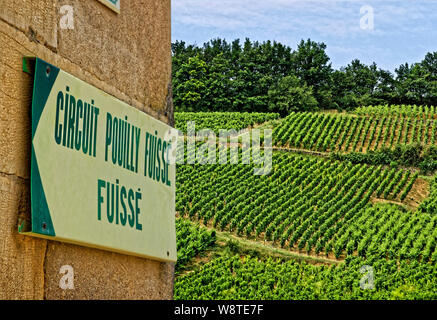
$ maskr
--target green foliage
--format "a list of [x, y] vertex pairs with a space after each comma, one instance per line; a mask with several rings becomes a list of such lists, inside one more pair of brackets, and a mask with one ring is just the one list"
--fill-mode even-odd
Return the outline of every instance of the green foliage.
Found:
[[[437, 105], [437, 52], [428, 53], [422, 61], [411, 65], [403, 64], [394, 73], [378, 68], [376, 64], [366, 65], [357, 59], [339, 70], [332, 70], [325, 43], [317, 43], [308, 39], [299, 43], [295, 51], [281, 43], [268, 41], [261, 43], [247, 40], [242, 44], [238, 39], [230, 43], [221, 39], [214, 39], [200, 47], [186, 44], [179, 41], [172, 44], [173, 62], [172, 75], [174, 104], [177, 111], [267, 112], [273, 108], [269, 98], [275, 97], [280, 109], [272, 109], [284, 115], [287, 110], [309, 111], [308, 105], [313, 105], [315, 99], [320, 109], [329, 109], [350, 110], [360, 106], [380, 104], [406, 104]], [[297, 102], [300, 95], [306, 102], [300, 102], [299, 107], [289, 108], [291, 102]], [[283, 80], [288, 77], [297, 77], [299, 81], [298, 85], [289, 79]], [[288, 83], [294, 84], [288, 91], [284, 86]]]
[[[291, 70], [291, 49], [279, 43], [269, 41], [262, 43], [246, 40], [242, 46], [239, 40], [229, 43], [220, 39], [215, 39], [205, 44], [202, 48], [187, 45], [183, 42], [177, 42], [173, 44], [173, 92], [176, 111], [189, 111], [268, 112], [268, 91], [272, 85], [277, 83], [279, 79], [289, 74]], [[204, 86], [199, 84], [192, 90], [192, 79], [187, 76], [187, 70], [192, 71], [197, 68], [198, 79]], [[201, 94], [201, 99], [190, 104], [186, 102], [187, 91]], [[196, 59], [206, 64], [200, 63]]]
[[398, 168], [399, 164], [399, 162], [395, 161], [391, 161], [390, 163], [390, 167], [394, 168]]
[[423, 159], [422, 154], [423, 147], [419, 144], [414, 144], [410, 145], [397, 145], [393, 150], [385, 148], [377, 151], [370, 151], [366, 154], [354, 152], [344, 154], [334, 153], [331, 155], [332, 159], [349, 161], [356, 164], [361, 163], [361, 164], [382, 165], [387, 165], [394, 166], [398, 165], [411, 166], [419, 166]]
[[189, 221], [182, 219], [178, 218], [176, 220], [177, 256], [176, 271], [179, 271], [183, 269], [191, 259], [215, 244], [216, 236], [214, 231], [208, 231], [204, 228], [196, 225]]
[[[220, 257], [203, 266], [199, 269], [175, 280], [175, 299], [180, 300], [303, 300], [341, 300], [418, 299], [426, 299], [433, 300], [437, 298], [437, 279], [435, 275], [437, 271], [437, 264], [427, 264], [421, 263], [380, 259], [378, 260], [355, 257], [348, 258], [345, 264], [337, 266], [318, 266], [291, 261], [274, 260], [270, 258], [266, 260], [262, 260], [248, 256], [241, 257], [236, 255]], [[360, 281], [364, 276], [360, 271], [364, 265], [372, 266], [374, 274], [374, 290], [363, 290], [360, 286]]]
[[359, 115], [363, 115], [371, 117], [380, 117], [400, 115], [402, 117], [414, 118], [421, 119], [433, 119], [437, 118], [437, 111], [435, 106], [417, 105], [409, 105], [404, 104], [400, 105], [370, 105], [356, 108], [352, 113]]
[[385, 148], [377, 151], [370, 151], [366, 154], [362, 153], [353, 152], [345, 154], [335, 153], [331, 153], [331, 159], [345, 161], [349, 161], [355, 164], [385, 165], [389, 165], [396, 168], [398, 165], [416, 167], [420, 169], [423, 174], [427, 174], [437, 170], [437, 157], [434, 152], [435, 147], [431, 146], [425, 149], [421, 144], [402, 145], [398, 145], [393, 149], [389, 149]]
[[432, 53], [428, 53], [425, 58], [421, 63], [416, 63], [409, 66], [408, 63], [402, 65], [396, 70], [398, 81], [395, 92], [397, 98], [402, 98], [405, 102], [403, 103], [413, 103], [425, 105], [426, 104], [436, 105], [437, 97], [437, 75], [435, 66], [437, 65], [437, 52]]
[[[305, 41], [303, 39], [298, 45], [297, 49], [292, 53], [291, 62], [293, 74], [299, 78], [304, 83], [308, 86], [313, 89], [315, 98], [322, 109], [326, 109], [331, 107], [332, 93], [330, 89], [331, 83], [331, 76], [332, 70], [329, 57], [326, 52], [326, 45], [323, 43], [317, 43], [309, 39]], [[304, 109], [299, 111], [306, 111]]]
[[188, 59], [187, 63], [182, 64], [175, 75], [176, 79], [180, 79], [175, 89], [178, 93], [174, 98], [174, 103], [179, 106], [179, 108], [185, 111], [195, 111], [193, 110], [201, 111], [203, 99], [207, 91], [206, 80], [206, 70], [207, 66], [205, 62], [201, 59], [200, 54], [196, 56]]
[[338, 70], [333, 73], [333, 100], [336, 108], [350, 110], [362, 105], [389, 103], [393, 100], [393, 93], [395, 81], [390, 72], [378, 69], [375, 63], [368, 66], [356, 59], [345, 67]]
[[269, 110], [273, 112], [278, 112], [283, 116], [290, 114], [291, 112], [302, 111], [314, 111], [318, 109], [318, 105], [317, 101], [314, 97], [312, 87], [309, 87], [295, 76], [288, 76], [279, 80], [277, 84], [273, 85], [268, 92], [269, 102]]
[[[176, 209], [183, 218], [215, 227], [241, 237], [269, 241], [274, 245], [309, 254], [331, 254], [346, 261], [335, 267], [316, 266], [290, 261], [254, 258], [242, 255], [236, 242], [231, 240], [225, 247], [225, 256], [213, 260], [185, 275], [177, 277], [175, 284], [175, 299], [436, 299], [437, 225], [437, 180], [433, 180], [430, 198], [415, 213], [394, 205], [370, 205], [371, 198], [382, 198], [398, 201], [407, 200], [419, 174], [397, 168], [402, 165], [419, 165], [437, 158], [437, 146], [425, 146], [415, 141], [425, 140], [425, 126], [411, 120], [416, 114], [404, 116], [400, 114], [362, 115], [358, 118], [349, 115], [308, 113], [291, 113], [275, 130], [276, 142], [316, 150], [327, 150], [349, 145], [345, 150], [358, 150], [364, 145], [362, 137], [373, 137], [376, 150], [368, 152], [334, 153], [329, 160], [274, 151], [272, 173], [267, 176], [253, 176], [253, 165], [178, 165]], [[359, 281], [363, 277], [359, 269], [364, 265], [373, 266], [375, 273], [375, 290], [361, 290]], [[196, 241], [195, 248], [206, 248], [209, 240], [190, 240], [187, 236], [178, 234], [178, 239], [187, 239], [179, 253], [189, 259], [205, 249], [194, 249], [185, 254], [190, 241]], [[414, 143], [402, 145], [395, 142], [404, 140], [400, 135], [396, 137], [391, 134], [398, 131], [394, 124], [399, 125]], [[417, 117], [423, 119], [432, 109], [423, 110], [423, 117], [418, 112]], [[432, 125], [427, 128], [430, 135], [433, 131]], [[427, 141], [432, 144], [432, 134]], [[380, 164], [378, 167], [365, 163]]]
[[[272, 241], [278, 245], [296, 250], [321, 252], [331, 243], [329, 251], [334, 250], [339, 257], [346, 249], [346, 242], [336, 246], [338, 238], [362, 223], [356, 220], [361, 217], [372, 196], [390, 199], [398, 199], [400, 193], [407, 195], [411, 188], [405, 192], [406, 185], [412, 186], [417, 176], [410, 180], [408, 171], [363, 165], [354, 165], [350, 163], [303, 157], [285, 153], [273, 153], [272, 174], [265, 176], [253, 176], [253, 165], [181, 165], [177, 167], [178, 173], [175, 187], [183, 192], [177, 192], [176, 203], [176, 210], [184, 217], [207, 224], [211, 223], [218, 229], [232, 232], [238, 235]], [[356, 241], [348, 247], [355, 250], [359, 241], [369, 233], [364, 232], [357, 235]]]
[[175, 128], [180, 130], [185, 134], [187, 131], [187, 122], [190, 121], [195, 122], [195, 128], [196, 132], [203, 129], [212, 129], [217, 135], [221, 129], [226, 130], [234, 129], [238, 132], [239, 131], [255, 125], [256, 124], [261, 124], [268, 121], [274, 120], [279, 118], [279, 113], [255, 113], [221, 112], [175, 112]]
[[368, 107], [355, 109], [358, 117], [343, 113], [292, 113], [281, 121], [273, 130], [273, 141], [276, 146], [311, 150], [331, 153], [332, 160], [346, 160], [355, 163], [362, 163], [376, 165], [398, 165], [419, 167], [424, 174], [437, 171], [437, 148], [434, 144], [437, 131], [437, 121], [433, 119], [437, 116], [434, 108], [411, 106], [394, 106], [391, 110], [388, 106]]
[[[186, 274], [178, 276], [175, 283], [175, 299], [436, 299], [437, 225], [437, 177], [432, 181], [430, 197], [422, 203], [416, 212], [408, 211], [401, 206], [388, 204], [370, 204], [374, 198], [381, 198], [401, 202], [410, 199], [415, 193], [411, 192], [419, 176], [416, 170], [399, 169], [400, 166], [419, 166], [423, 172], [435, 171], [437, 160], [435, 108], [423, 106], [391, 105], [355, 109], [356, 115], [328, 113], [292, 112], [285, 119], [277, 120], [274, 135], [275, 145], [321, 151], [332, 151], [331, 160], [274, 151], [272, 173], [267, 176], [253, 176], [254, 165], [178, 165], [176, 183], [176, 210], [183, 218], [177, 220], [178, 254], [177, 271], [184, 270], [191, 259], [215, 243], [215, 234], [184, 219], [213, 226], [219, 230], [254, 240], [269, 241], [272, 245], [312, 255], [332, 255], [343, 261], [337, 266], [318, 266], [282, 260], [244, 255], [236, 241], [229, 241], [223, 250], [225, 254]], [[238, 129], [274, 119], [280, 115], [253, 114], [182, 113], [176, 116], [180, 129], [189, 120], [195, 120], [197, 130], [206, 127], [214, 129], [234, 127]], [[362, 290], [360, 286], [362, 265], [371, 265], [375, 272], [375, 290]], [[243, 157], [240, 149], [239, 160]]]
[[429, 196], [425, 201], [420, 204], [419, 211], [421, 212], [425, 212], [431, 214], [437, 215], [437, 176], [435, 177], [434, 177], [431, 183], [430, 191], [430, 195]]

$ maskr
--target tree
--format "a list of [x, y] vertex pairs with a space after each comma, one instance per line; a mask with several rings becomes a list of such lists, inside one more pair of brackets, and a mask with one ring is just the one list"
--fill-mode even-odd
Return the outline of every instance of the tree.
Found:
[[352, 76], [344, 71], [344, 67], [342, 70], [337, 70], [333, 72], [332, 77], [332, 90], [333, 104], [335, 109], [342, 110], [351, 110], [359, 106], [357, 97], [354, 91], [354, 82]]
[[345, 71], [347, 75], [351, 77], [353, 86], [353, 91], [356, 95], [361, 96], [366, 96], [364, 95], [372, 96], [376, 89], [378, 81], [377, 67], [375, 63], [369, 66], [362, 63], [358, 59], [354, 59], [349, 65], [345, 67], [344, 71]]
[[425, 71], [428, 75], [428, 83], [425, 98], [426, 103], [432, 105], [437, 105], [437, 51], [432, 53], [427, 53], [427, 54], [421, 64]]
[[[411, 65], [407, 64], [400, 65], [394, 75], [388, 71], [378, 68], [376, 64], [367, 65], [356, 59], [346, 66], [336, 70], [332, 69], [329, 57], [326, 53], [326, 44], [303, 39], [294, 52], [290, 47], [277, 42], [253, 42], [247, 39], [241, 44], [239, 39], [231, 42], [218, 38], [205, 43], [202, 47], [188, 45], [180, 40], [172, 44], [172, 75], [175, 110], [182, 111], [232, 111], [265, 112], [279, 109], [271, 104], [279, 105], [282, 113], [311, 107], [315, 97], [320, 109], [332, 108], [349, 110], [362, 105], [415, 104], [437, 105], [437, 52], [427, 53], [423, 61]], [[295, 96], [301, 96], [306, 100], [301, 104], [295, 100]], [[281, 98], [280, 93], [286, 94]]]
[[202, 100], [206, 95], [207, 91], [206, 81], [207, 67], [206, 63], [198, 55], [188, 59], [188, 62], [183, 64], [176, 73], [173, 80], [174, 90], [175, 93], [174, 98], [174, 102], [178, 111], [208, 111]]
[[435, 81], [437, 80], [437, 51], [430, 53], [432, 52], [427, 53], [424, 59], [421, 63], [421, 64], [430, 75], [430, 80]]
[[308, 86], [298, 78], [293, 75], [292, 76], [288, 76], [281, 79], [275, 84], [271, 88], [268, 92], [269, 102], [269, 110], [272, 112], [277, 112], [281, 114], [281, 116], [285, 116], [294, 111], [313, 111], [317, 110], [318, 103], [314, 96], [312, 87]]
[[200, 54], [201, 54], [201, 49], [193, 45], [189, 45], [187, 46], [185, 42], [181, 41], [177, 41], [174, 43], [172, 43], [172, 77], [174, 78], [179, 69], [184, 63], [188, 62], [188, 59], [196, 56]]
[[410, 104], [425, 104], [429, 88], [430, 75], [427, 71], [421, 64], [417, 63], [413, 64], [411, 67], [406, 63], [395, 70], [397, 75], [396, 82], [396, 95], [399, 101]]
[[374, 93], [374, 104], [389, 104], [396, 103], [395, 96], [395, 87], [396, 83], [393, 74], [390, 72], [385, 70], [379, 69], [377, 74], [378, 78], [376, 89]]
[[359, 106], [366, 105], [385, 104], [394, 100], [395, 82], [391, 73], [387, 71], [378, 68], [375, 62], [369, 66], [356, 59], [345, 67], [333, 72], [332, 77], [333, 84], [332, 89], [333, 99], [337, 108], [350, 110]]
[[207, 93], [204, 99], [204, 103], [208, 111], [226, 111], [232, 109], [232, 101], [234, 94], [232, 88], [233, 71], [230, 64], [230, 60], [225, 58], [223, 53], [220, 53], [212, 59], [209, 69], [209, 73], [206, 81]]
[[293, 73], [302, 80], [309, 86], [313, 87], [314, 95], [318, 102], [321, 108], [328, 108], [332, 107], [332, 96], [330, 91], [331, 77], [332, 70], [329, 56], [326, 53], [326, 45], [323, 43], [316, 43], [309, 39], [306, 41], [302, 40], [298, 46], [297, 50], [293, 52], [291, 59]]

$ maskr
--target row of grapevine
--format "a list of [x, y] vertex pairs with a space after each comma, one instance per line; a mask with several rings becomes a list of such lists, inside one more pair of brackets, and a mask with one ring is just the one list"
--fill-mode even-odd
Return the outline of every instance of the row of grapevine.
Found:
[[[416, 261], [411, 262], [381, 259], [366, 259], [355, 257], [347, 259], [346, 263], [337, 266], [313, 265], [305, 263], [299, 263], [292, 260], [287, 261], [270, 259], [263, 260], [247, 256], [224, 256], [215, 259], [192, 272], [176, 279], [175, 284], [175, 300], [241, 300], [333, 300], [410, 299], [437, 299], [437, 264], [420, 263]], [[372, 290], [363, 290], [361, 280], [363, 278], [362, 267], [367, 265], [372, 268]]]
[[430, 194], [428, 198], [420, 204], [419, 211], [421, 212], [425, 212], [431, 214], [437, 215], [437, 176], [435, 177], [434, 177], [431, 183], [430, 190]]
[[345, 251], [350, 255], [356, 254], [365, 257], [373, 257], [393, 259], [411, 259], [422, 260], [426, 262], [430, 260], [437, 262], [437, 215], [423, 214], [417, 214], [410, 211], [401, 211], [398, 207], [391, 205], [379, 205], [366, 208], [355, 213], [349, 222], [343, 225], [330, 241], [329, 247], [334, 248], [334, 253], [337, 258]]
[[428, 106], [406, 105], [381, 105], [377, 106], [369, 106], [359, 107], [353, 111], [358, 115], [366, 115], [370, 116], [381, 117], [393, 115], [398, 115], [404, 117], [418, 118], [433, 119], [437, 119], [437, 108], [434, 106]]
[[200, 253], [204, 251], [215, 244], [216, 239], [214, 231], [209, 231], [205, 228], [197, 225], [185, 219], [177, 218], [176, 221], [177, 254], [176, 271], [182, 270], [188, 262]]
[[285, 153], [274, 153], [272, 173], [267, 176], [253, 176], [253, 167], [248, 165], [182, 165], [177, 167], [177, 189], [184, 192], [177, 192], [176, 209], [179, 214], [223, 230], [234, 232], [239, 235], [254, 236], [273, 241], [281, 246], [318, 253], [324, 250], [329, 253], [334, 250], [331, 240], [367, 205], [372, 197], [382, 197], [400, 201], [400, 196], [409, 192], [418, 175], [410, 176], [409, 171], [362, 165], [353, 165], [349, 163], [301, 156]]
[[185, 133], [187, 133], [187, 122], [191, 121], [195, 123], [195, 128], [196, 132], [203, 129], [208, 129], [212, 130], [218, 135], [220, 129], [227, 130], [233, 129], [239, 131], [255, 125], [256, 124], [261, 124], [268, 121], [279, 119], [279, 114], [275, 113], [255, 113], [221, 112], [175, 112], [175, 128], [180, 130]]
[[302, 113], [293, 113], [282, 120], [280, 124], [275, 127], [273, 134], [274, 143], [276, 146], [312, 150], [324, 152], [331, 151], [340, 151], [347, 152], [351, 151], [362, 152], [384, 148], [392, 148], [399, 144], [409, 144], [417, 142], [427, 146], [435, 143], [436, 136], [437, 120], [400, 117], [402, 115], [383, 116], [379, 118], [364, 116], [354, 116], [346, 114]]
[[[321, 258], [344, 260], [337, 265], [312, 265], [287, 259], [253, 258], [244, 254], [244, 250], [234, 257], [226, 250], [218, 257], [221, 247], [216, 247], [213, 255], [207, 255], [209, 262], [196, 262], [197, 267], [189, 273], [178, 272], [175, 282], [175, 299], [437, 299], [437, 178], [432, 182], [430, 195], [414, 213], [392, 203], [410, 201], [420, 188], [417, 172], [391, 167], [373, 166], [310, 156], [278, 151], [274, 151], [271, 174], [264, 176], [254, 176], [254, 166], [242, 164], [177, 165], [176, 186], [176, 211], [181, 218], [177, 218], [178, 260], [176, 271], [186, 270], [193, 258], [214, 245], [216, 240], [213, 228], [253, 240], [268, 241], [271, 245]], [[418, 141], [424, 145], [434, 145], [437, 127], [434, 107], [400, 106], [358, 108], [354, 114], [292, 113], [285, 119], [265, 123], [274, 127], [274, 144], [280, 147], [322, 151], [364, 152]], [[361, 290], [362, 266], [372, 266], [375, 289]], [[210, 122], [209, 127], [226, 129], [237, 124], [225, 115]], [[238, 160], [251, 157], [251, 149], [243, 154], [239, 149]], [[194, 153], [189, 155], [182, 147], [178, 157], [194, 158]], [[243, 129], [249, 125], [239, 118]]]

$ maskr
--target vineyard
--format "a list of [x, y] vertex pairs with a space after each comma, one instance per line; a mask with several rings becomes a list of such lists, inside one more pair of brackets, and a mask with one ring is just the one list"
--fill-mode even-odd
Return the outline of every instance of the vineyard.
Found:
[[[242, 258], [236, 255], [219, 257], [205, 265], [197, 271], [177, 279], [175, 285], [175, 299], [190, 300], [209, 300], [213, 299], [222, 300], [231, 299], [268, 300], [272, 299], [293, 300], [328, 299], [332, 300], [345, 299], [436, 299], [436, 284], [437, 264], [421, 264], [417, 262], [411, 262], [401, 261], [400, 266], [396, 260], [387, 260], [367, 261], [360, 258], [351, 258], [344, 264], [337, 267], [317, 266], [301, 263], [268, 259], [264, 261], [248, 256]], [[371, 290], [363, 290], [359, 287], [362, 276], [359, 269], [365, 265], [373, 265], [375, 272], [375, 288]]]
[[182, 166], [178, 173], [177, 188], [186, 191], [177, 195], [176, 210], [180, 215], [214, 227], [222, 231], [230, 231], [240, 236], [253, 237], [273, 242], [277, 245], [295, 250], [304, 250], [309, 253], [334, 253], [338, 259], [345, 251], [352, 253], [357, 250], [364, 254], [364, 250], [359, 250], [368, 237], [370, 230], [363, 232], [355, 232], [354, 227], [362, 225], [361, 214], [365, 222], [368, 215], [363, 210], [372, 198], [382, 198], [401, 202], [406, 198], [417, 177], [417, 173], [412, 175], [409, 171], [347, 163], [293, 155], [284, 153], [275, 153], [273, 160], [274, 171], [268, 176], [254, 176], [252, 168], [244, 165], [232, 166], [220, 165], [198, 166]]
[[[253, 174], [254, 164], [183, 164], [177, 166], [176, 193], [176, 209], [178, 216], [178, 247], [181, 257], [176, 270], [193, 270], [177, 276], [175, 286], [175, 299], [437, 299], [437, 178], [424, 176], [420, 168], [402, 168], [397, 165], [372, 165], [359, 162], [351, 162], [345, 157], [329, 157], [297, 153], [295, 149], [330, 152], [334, 151], [361, 152], [364, 156], [370, 151], [416, 142], [430, 146], [435, 145], [434, 107], [396, 106], [392, 109], [385, 107], [369, 107], [357, 109], [352, 113], [295, 113], [274, 122], [274, 144], [282, 148], [273, 152], [272, 169], [269, 175], [257, 176]], [[210, 251], [216, 240], [214, 231], [253, 246], [252, 250], [236, 253], [227, 247], [215, 247], [213, 256], [200, 263], [193, 259], [200, 253]], [[375, 288], [371, 290], [360, 289], [360, 267], [370, 265], [375, 271]], [[266, 252], [275, 252], [275, 259]], [[265, 249], [256, 253], [260, 245]], [[314, 266], [312, 258], [318, 261]]]
[[434, 177], [434, 178], [431, 184], [430, 191], [430, 197], [420, 204], [419, 211], [424, 212], [431, 214], [437, 215], [437, 177]]
[[214, 231], [209, 231], [206, 229], [195, 225], [186, 220], [180, 219], [176, 219], [176, 225], [177, 247], [178, 254], [177, 259], [176, 270], [178, 271], [184, 268], [187, 263], [196, 256], [210, 247], [214, 245], [216, 239]]
[[274, 113], [249, 113], [227, 112], [175, 112], [175, 128], [180, 130], [184, 133], [187, 133], [187, 122], [191, 121], [195, 123], [195, 128], [196, 132], [203, 129], [208, 129], [212, 130], [218, 135], [220, 129], [225, 130], [233, 129], [237, 131], [259, 124], [269, 121], [278, 119], [280, 114]]
[[299, 113], [293, 113], [286, 118], [275, 129], [273, 135], [275, 146], [286, 147], [324, 152], [336, 151], [347, 152], [364, 152], [386, 148], [392, 148], [396, 145], [418, 143], [425, 145], [434, 145], [436, 141], [437, 129], [437, 120], [402, 116], [401, 113], [391, 114], [383, 114], [379, 117], [366, 115], [355, 116], [350, 114]]
[[437, 119], [437, 110], [434, 106], [400, 105], [393, 105], [389, 106], [372, 106], [360, 107], [356, 109], [353, 113], [360, 115], [364, 115], [380, 117], [388, 116], [393, 115], [393, 116], [398, 115], [405, 117], [419, 118], [428, 119]]

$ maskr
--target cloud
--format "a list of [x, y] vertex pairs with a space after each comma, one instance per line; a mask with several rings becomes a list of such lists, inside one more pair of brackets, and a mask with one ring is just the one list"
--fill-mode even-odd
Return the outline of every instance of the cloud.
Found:
[[[406, 53], [417, 56], [422, 55], [425, 46], [430, 51], [436, 50], [435, 41], [437, 37], [437, 0], [270, 0], [172, 0], [173, 39], [184, 40], [191, 43], [202, 43], [216, 37], [231, 39], [249, 37], [254, 40], [277, 40], [294, 47], [300, 39], [310, 38], [316, 41], [327, 43], [329, 51], [339, 56], [338, 63], [342, 64], [355, 54], [365, 58], [368, 50], [367, 60], [378, 60], [378, 55], [386, 60], [387, 64], [396, 63], [400, 55]], [[360, 25], [360, 8], [365, 5], [374, 7], [375, 21], [375, 30], [361, 30]]]
[[[371, 0], [365, 1], [355, 0], [236, 0], [173, 0], [173, 19], [176, 24], [187, 25], [200, 28], [215, 28], [227, 31], [238, 31], [242, 29], [263, 29], [268, 28], [273, 33], [301, 31], [312, 31], [324, 36], [331, 36], [344, 37], [362, 33], [359, 24], [361, 18], [360, 9], [363, 5], [368, 4], [375, 7], [375, 14], [377, 29], [376, 35], [386, 34], [390, 30], [398, 32], [411, 31], [412, 21], [423, 21], [434, 12], [428, 8], [430, 1], [437, 5], [437, 1], [430, 0], [409, 1], [389, 0]], [[434, 23], [428, 20], [427, 26]], [[422, 26], [419, 30], [423, 30]]]
[[[268, 1], [252, 0], [242, 0], [238, 1], [232, 0], [221, 0], [217, 1], [211, 0], [206, 1], [196, 0], [173, 0], [173, 10], [174, 22], [184, 25], [195, 26], [201, 28], [217, 28], [225, 30], [237, 30], [240, 28], [248, 29], [263, 28], [267, 27], [274, 32], [299, 30], [303, 28], [316, 30], [327, 33], [331, 32], [335, 34], [342, 33], [345, 25], [342, 21], [330, 17], [336, 11], [332, 9], [332, 1], [318, 1], [272, 0]], [[344, 12], [344, 9], [337, 10], [337, 16], [339, 11], [343, 11], [343, 16], [350, 16], [350, 12]], [[313, 21], [315, 16], [318, 21]]]
[[368, 4], [375, 7], [375, 15], [379, 20], [379, 25], [382, 29], [391, 25], [409, 30], [411, 22], [417, 20], [423, 21], [436, 10], [430, 10], [429, 3], [437, 4], [437, 1], [429, 0], [410, 1], [406, 0], [370, 0], [366, 1], [352, 0], [232, 0], [173, 0], [173, 18], [175, 23], [206, 28], [216, 28], [228, 30], [234, 30], [240, 28], [263, 28], [267, 26], [273, 30], [312, 30], [327, 35], [343, 35], [359, 32], [360, 8], [364, 5]]

